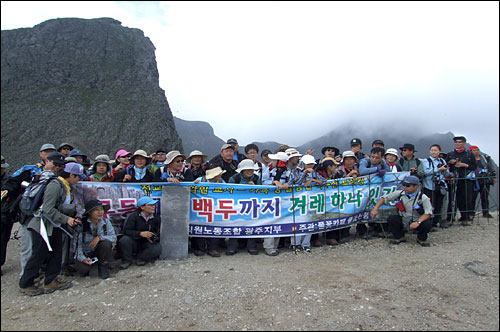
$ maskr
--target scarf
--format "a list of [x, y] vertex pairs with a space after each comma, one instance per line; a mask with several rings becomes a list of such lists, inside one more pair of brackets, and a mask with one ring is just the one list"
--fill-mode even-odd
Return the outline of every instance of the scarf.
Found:
[[64, 178], [60, 176], [58, 178], [63, 184], [66, 190], [66, 194], [69, 195], [70, 195], [71, 189], [69, 182]]
[[133, 166], [135, 171], [135, 178], [136, 180], [140, 180], [143, 179], [146, 174], [146, 169], [145, 167], [141, 169], [136, 167], [137, 166]]
[[455, 152], [459, 153], [463, 153], [465, 150], [465, 148], [461, 148], [463, 149], [455, 149]]

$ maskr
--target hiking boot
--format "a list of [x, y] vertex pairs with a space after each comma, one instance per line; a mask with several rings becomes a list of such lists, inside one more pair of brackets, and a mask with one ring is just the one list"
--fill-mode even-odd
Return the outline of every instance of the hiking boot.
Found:
[[279, 253], [280, 252], [276, 249], [265, 249], [265, 254], [269, 256], [277, 256]]
[[312, 252], [310, 248], [311, 247], [303, 247], [304, 252], [311, 253]]
[[393, 244], [397, 245], [403, 242], [407, 242], [406, 236], [405, 238], [404, 236], [398, 239], [396, 239], [390, 240], [390, 243]]
[[237, 254], [236, 253], [236, 251], [232, 250], [227, 250], [225, 254], [229, 256]]
[[258, 253], [259, 253], [257, 249], [252, 249], [248, 250], [249, 254], [252, 255], [258, 255]]
[[128, 267], [132, 264], [129, 262], [125, 261], [121, 263], [119, 267], [120, 270], [124, 270], [128, 268], [130, 268]]
[[326, 239], [326, 244], [333, 246], [335, 245], [339, 245], [339, 242], [335, 239]]
[[197, 256], [201, 256], [205, 255], [205, 252], [201, 250], [194, 250], [194, 255]]
[[209, 256], [214, 257], [220, 257], [220, 253], [216, 250], [210, 250], [208, 253]]
[[462, 226], [473, 226], [467, 222], [467, 221], [463, 221], [459, 224]]
[[430, 243], [429, 243], [426, 241], [424, 241], [417, 239], [417, 241], [415, 241], [423, 247], [430, 247]]
[[483, 216], [485, 218], [495, 218], [489, 213], [484, 213]]
[[146, 265], [146, 262], [140, 259], [137, 259], [136, 261], [136, 265], [138, 266], [142, 266]]
[[42, 294], [44, 294], [44, 289], [43, 287], [39, 287], [35, 285], [32, 286], [24, 288], [20, 288], [20, 293], [30, 296], [36, 296]]
[[437, 226], [433, 226], [430, 230], [429, 232], [436, 232], [439, 230], [435, 227]]
[[98, 265], [98, 276], [102, 279], [106, 279], [110, 277], [110, 276], [107, 264], [106, 265], [102, 264], [103, 265]]
[[441, 228], [445, 229], [450, 227], [450, 224], [447, 222], [443, 222], [443, 220], [440, 224], [440, 228]]
[[63, 290], [72, 287], [72, 284], [73, 283], [64, 281], [58, 277], [55, 277], [48, 285], [44, 285], [44, 290], [46, 294], [51, 293], [57, 290]]

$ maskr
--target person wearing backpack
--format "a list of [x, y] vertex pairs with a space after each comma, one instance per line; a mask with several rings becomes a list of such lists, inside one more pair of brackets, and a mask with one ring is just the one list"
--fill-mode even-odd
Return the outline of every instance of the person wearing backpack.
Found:
[[181, 182], [186, 182], [194, 180], [190, 172], [187, 172], [187, 169], [184, 163], [186, 157], [177, 150], [174, 150], [167, 153], [167, 157], [164, 165], [157, 169], [154, 175], [153, 180], [155, 182], [171, 182], [177, 184]]
[[445, 160], [439, 157], [442, 148], [437, 143], [430, 146], [430, 157], [423, 159], [419, 167], [419, 173], [424, 174], [423, 181], [423, 192], [431, 199], [431, 203], [433, 207], [433, 216], [432, 220], [434, 228], [439, 224], [441, 228], [449, 228], [446, 218], [442, 218], [442, 213], [443, 200], [447, 193], [447, 186], [445, 177], [449, 175], [448, 167]]
[[393, 201], [397, 201], [396, 207], [398, 211], [398, 215], [389, 215], [387, 219], [390, 231], [395, 238], [389, 242], [393, 244], [399, 244], [407, 241], [405, 233], [411, 230], [417, 230], [417, 243], [424, 247], [428, 247], [431, 245], [427, 242], [428, 234], [432, 227], [432, 222], [430, 218], [432, 214], [432, 206], [429, 199], [419, 188], [420, 181], [417, 176], [408, 175], [402, 182], [403, 190], [397, 190], [389, 194], [383, 195], [376, 204], [370, 213], [370, 218], [377, 218], [379, 208], [387, 202]]
[[[33, 296], [65, 289], [72, 287], [71, 282], [64, 281], [58, 277], [61, 270], [63, 242], [62, 238], [63, 232], [63, 224], [73, 227], [82, 221], [70, 216], [76, 214], [76, 208], [72, 203], [71, 185], [75, 184], [83, 177], [82, 166], [76, 163], [68, 163], [57, 179], [50, 181], [46, 186], [44, 192], [42, 205], [28, 222], [28, 229], [31, 235], [33, 246], [32, 254], [27, 262], [19, 282], [20, 291], [27, 295]], [[45, 278], [43, 287], [35, 285], [34, 279], [38, 277], [40, 268], [46, 262]]]
[[479, 190], [475, 191], [474, 192], [471, 203], [475, 209], [478, 194], [480, 197], [482, 212], [483, 217], [488, 218], [494, 218], [489, 212], [489, 197], [490, 188], [493, 184], [497, 182], [496, 173], [494, 163], [490, 156], [480, 151], [478, 146], [473, 145], [469, 147], [469, 151], [473, 153], [477, 166], [475, 171], [477, 180], [479, 184]]
[[402, 171], [409, 171], [411, 175], [417, 176], [420, 180], [422, 177], [424, 175], [418, 172], [418, 168], [421, 162], [420, 160], [414, 156], [414, 153], [417, 152], [413, 144], [406, 143], [400, 148], [402, 157], [399, 161]]

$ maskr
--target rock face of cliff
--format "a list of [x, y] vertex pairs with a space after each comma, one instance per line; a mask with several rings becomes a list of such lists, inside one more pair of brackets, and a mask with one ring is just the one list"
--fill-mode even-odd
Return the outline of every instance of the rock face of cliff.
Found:
[[110, 18], [90, 19], [65, 18], [46, 21], [31, 28], [1, 31], [1, 132], [2, 153], [14, 167], [39, 160], [38, 151], [42, 144], [51, 143], [57, 146], [63, 142], [70, 143], [93, 159], [98, 154], [107, 153], [112, 159], [117, 149], [126, 149], [133, 152], [138, 149], [146, 150], [148, 154], [160, 147], [182, 150], [182, 143], [178, 135], [164, 91], [159, 86], [159, 76], [154, 53], [155, 47], [141, 30], [123, 27], [120, 22]]

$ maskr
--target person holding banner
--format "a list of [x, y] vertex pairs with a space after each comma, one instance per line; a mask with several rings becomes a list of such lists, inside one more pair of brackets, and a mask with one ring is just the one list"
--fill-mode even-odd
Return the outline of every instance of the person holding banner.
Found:
[[144, 150], [137, 150], [130, 159], [131, 165], [127, 166], [118, 173], [115, 178], [115, 182], [153, 182], [153, 175], [149, 169], [146, 166], [151, 159]]
[[402, 182], [403, 190], [397, 190], [389, 194], [383, 195], [376, 204], [370, 213], [370, 218], [377, 218], [379, 208], [387, 202], [393, 201], [397, 201], [396, 206], [398, 210], [398, 215], [390, 215], [387, 219], [389, 228], [395, 239], [390, 241], [393, 245], [408, 241], [404, 234], [410, 230], [417, 230], [417, 243], [424, 247], [431, 246], [427, 241], [428, 234], [432, 227], [432, 222], [430, 218], [432, 214], [432, 206], [428, 197], [419, 188], [420, 186], [418, 177], [409, 174]]
[[191, 175], [188, 174], [187, 169], [184, 164], [186, 157], [177, 150], [174, 150], [167, 153], [167, 159], [166, 157], [165, 165], [156, 170], [153, 180], [155, 182], [171, 182], [177, 184], [181, 182], [188, 181], [192, 181]]
[[227, 171], [223, 175], [223, 180], [227, 183], [230, 177], [236, 174], [236, 170], [238, 166], [238, 162], [232, 158], [235, 156], [235, 148], [230, 144], [224, 144], [221, 148], [220, 155], [216, 156], [209, 161], [210, 164], [216, 164], [221, 167], [221, 169]]
[[[63, 243], [62, 235], [63, 231], [67, 233], [61, 226], [66, 224], [73, 227], [82, 221], [70, 216], [76, 214], [76, 207], [72, 202], [71, 186], [77, 183], [83, 175], [82, 166], [76, 163], [68, 163], [57, 179], [48, 183], [44, 193], [43, 204], [35, 216], [31, 218], [27, 227], [31, 233], [32, 243], [32, 253], [25, 267], [19, 283], [20, 291], [27, 295], [33, 296], [65, 289], [72, 287], [71, 282], [65, 282], [58, 277], [61, 270]], [[39, 271], [43, 263], [46, 263], [44, 287], [35, 286], [34, 280], [39, 276]]]
[[125, 221], [123, 228], [123, 235], [119, 240], [119, 246], [122, 257], [122, 262], [120, 269], [127, 269], [131, 264], [133, 260], [133, 252], [137, 253], [136, 266], [144, 266], [147, 261], [153, 261], [161, 255], [161, 245], [159, 242], [161, 220], [159, 216], [155, 214], [156, 204], [158, 201], [148, 196], [143, 196], [137, 202], [137, 210], [129, 215]]

